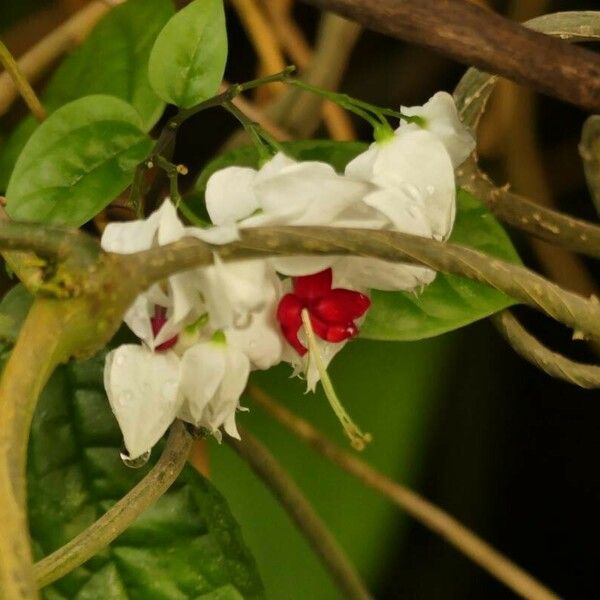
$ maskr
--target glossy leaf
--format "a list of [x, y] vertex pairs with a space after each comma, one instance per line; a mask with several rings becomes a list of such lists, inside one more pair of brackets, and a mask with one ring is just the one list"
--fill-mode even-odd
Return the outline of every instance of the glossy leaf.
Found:
[[[257, 599], [263, 597], [263, 587], [254, 562], [243, 541], [239, 527], [233, 518], [225, 501], [212, 485], [187, 466], [172, 488], [104, 551], [62, 579], [43, 590], [44, 598], [78, 600], [92, 599], [112, 600], [183, 599]], [[30, 526], [37, 556], [46, 555], [65, 543], [93, 522], [147, 473], [150, 467], [134, 470], [124, 467], [119, 457], [121, 437], [103, 390], [102, 378], [104, 357], [102, 353], [91, 360], [59, 367], [43, 392], [33, 423], [29, 452], [28, 489]]]
[[[163, 113], [165, 102], [155, 94], [150, 86], [147, 73], [149, 55], [157, 35], [174, 12], [172, 0], [129, 0], [112, 9], [102, 18], [82, 45], [70, 54], [55, 71], [42, 95], [42, 101], [46, 109], [50, 113], [67, 103], [84, 96], [98, 94], [106, 94], [120, 98], [131, 104], [140, 113], [142, 129], [149, 131]], [[0, 148], [0, 189], [5, 190], [16, 161], [25, 144], [38, 125], [32, 117], [26, 117], [14, 130]]]
[[139, 115], [132, 107], [123, 101], [110, 96], [89, 96], [74, 101], [60, 108], [44, 121], [28, 141], [16, 164], [7, 189], [7, 213], [15, 220], [31, 221], [79, 226], [93, 217], [130, 184], [136, 166], [150, 152], [151, 140], [143, 131]]
[[[421, 293], [385, 292], [373, 290], [372, 295], [372, 305], [361, 328], [361, 336], [368, 339], [408, 341], [435, 336], [458, 328], [495, 313], [515, 303], [513, 299], [485, 285], [463, 278], [439, 273], [434, 282]], [[459, 190], [457, 197], [457, 217], [450, 240], [511, 262], [519, 262], [519, 258], [506, 232], [481, 202], [463, 190]], [[284, 143], [285, 151], [298, 160], [321, 160], [329, 163], [340, 172], [349, 161], [366, 148], [365, 144], [357, 142], [311, 141]], [[205, 184], [212, 173], [232, 164], [256, 167], [258, 160], [254, 147], [244, 147], [225, 154], [208, 164], [198, 178], [194, 190], [188, 199], [192, 209], [206, 219], [203, 207]]]
[[184, 108], [190, 107], [216, 94], [223, 76], [227, 55], [227, 39], [223, 0], [194, 0], [170, 19], [158, 36], [151, 53], [148, 72], [151, 85], [157, 94], [165, 101]]

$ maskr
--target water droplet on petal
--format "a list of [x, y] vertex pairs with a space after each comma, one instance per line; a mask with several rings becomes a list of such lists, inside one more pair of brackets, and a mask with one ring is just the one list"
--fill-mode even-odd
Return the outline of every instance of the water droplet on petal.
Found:
[[123, 366], [125, 362], [125, 358], [121, 355], [118, 355], [115, 359], [115, 364], [118, 366]]
[[149, 450], [140, 456], [134, 459], [131, 459], [126, 449], [123, 448], [120, 453], [120, 457], [123, 463], [126, 467], [134, 469], [138, 469], [144, 466], [148, 463], [151, 454], [151, 450]]

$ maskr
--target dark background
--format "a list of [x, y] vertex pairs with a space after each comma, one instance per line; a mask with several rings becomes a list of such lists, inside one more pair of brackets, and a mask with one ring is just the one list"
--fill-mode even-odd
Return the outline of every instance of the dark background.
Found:
[[[567, 599], [595, 599], [600, 597], [599, 511], [600, 477], [599, 395], [549, 378], [515, 355], [486, 320], [449, 335], [442, 365], [431, 374], [439, 378], [434, 408], [423, 435], [421, 456], [415, 483], [419, 491], [458, 518]], [[419, 525], [405, 520], [389, 525], [398, 532], [368, 577], [377, 599], [502, 599], [514, 597], [510, 592], [436, 536]], [[352, 95], [391, 107], [421, 103], [438, 89], [452, 90], [465, 68], [433, 53], [366, 31], [357, 45], [341, 88]], [[570, 106], [539, 95], [535, 105], [535, 131], [546, 184], [559, 208], [589, 219], [597, 219], [587, 192], [576, 150], [584, 113]], [[189, 164], [199, 166], [211, 157], [235, 127], [227, 115], [215, 112], [197, 118], [182, 136], [177, 151]], [[26, 47], [36, 39], [23, 39], [23, 26], [57, 3], [29, 1], [0, 3], [0, 26], [14, 46]], [[518, 310], [526, 325], [555, 349], [590, 362], [595, 357], [583, 342], [571, 342], [570, 333], [525, 309]], [[253, 78], [255, 71], [255, 55], [232, 9], [228, 11], [231, 53], [227, 76], [232, 81]], [[496, 10], [515, 16], [515, 10], [533, 13], [600, 8], [597, 2], [517, 1], [493, 3]], [[503, 134], [502, 148], [483, 152], [483, 163], [501, 184], [508, 175], [505, 149], [511, 145], [512, 129], [523, 125], [514, 121]], [[528, 240], [515, 233], [514, 238], [526, 263], [542, 271], [548, 268], [531, 249]], [[312, 8], [298, 5], [296, 18], [310, 37], [314, 36], [318, 15]], [[19, 107], [2, 120], [6, 131], [22, 116]], [[361, 139], [368, 139], [369, 128], [359, 121], [355, 123]], [[590, 261], [585, 267], [597, 278], [598, 265]], [[290, 578], [305, 576], [290, 571]], [[332, 597], [323, 591], [323, 599]]]

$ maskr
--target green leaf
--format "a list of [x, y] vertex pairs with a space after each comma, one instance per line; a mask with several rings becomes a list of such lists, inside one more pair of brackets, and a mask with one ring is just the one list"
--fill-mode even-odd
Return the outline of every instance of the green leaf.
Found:
[[[243, 541], [240, 530], [223, 498], [211, 484], [190, 467], [186, 467], [172, 488], [104, 551], [73, 572], [44, 590], [45, 599], [94, 600], [202, 599], [217, 600], [264, 598], [263, 587], [254, 562]], [[119, 457], [121, 437], [104, 392], [102, 381], [104, 354], [90, 360], [59, 367], [43, 392], [33, 423], [29, 450], [28, 487], [30, 525], [37, 558], [55, 550], [94, 522], [148, 472], [149, 466], [139, 470], [125, 468]]]
[[43, 122], [28, 141], [16, 164], [7, 189], [7, 213], [15, 220], [30, 221], [80, 226], [94, 216], [130, 184], [136, 165], [145, 158], [151, 148], [151, 140], [142, 130], [140, 116], [130, 105], [115, 97], [98, 95], [78, 99], [58, 109]]
[[[421, 294], [402, 292], [392, 292], [372, 291], [372, 306], [361, 328], [361, 335], [366, 338], [384, 340], [410, 341], [439, 335], [464, 326], [516, 304], [515, 300], [492, 288], [465, 278], [452, 275], [438, 274], [433, 283], [427, 286]], [[464, 190], [459, 190], [457, 197], [457, 215], [450, 241], [514, 263], [520, 263], [519, 258], [506, 232], [482, 203]]]
[[[148, 80], [148, 61], [151, 49], [159, 32], [174, 12], [171, 0], [129, 0], [110, 11], [103, 17], [82, 45], [63, 61], [55, 72], [41, 98], [46, 110], [50, 113], [67, 103], [84, 96], [99, 94], [111, 95], [125, 100], [139, 112], [144, 130], [149, 131], [158, 120], [164, 109], [165, 103], [153, 91]], [[22, 121], [3, 144], [0, 153], [0, 189], [5, 190], [16, 161], [25, 144], [37, 126], [37, 122], [30, 116]]]
[[0, 303], [0, 341], [5, 342], [15, 342], [22, 324], [30, 308], [33, 301], [33, 297], [20, 282], [5, 294]]
[[[410, 341], [439, 335], [486, 317], [516, 303], [514, 299], [485, 285], [452, 275], [438, 274], [435, 280], [420, 294], [400, 292], [385, 292], [374, 290], [372, 294], [372, 305], [361, 328], [361, 337], [380, 340]], [[458, 244], [471, 247], [493, 256], [518, 264], [519, 258], [506, 232], [481, 202], [463, 190], [459, 190], [457, 197], [457, 217], [450, 240]], [[299, 160], [319, 160], [327, 162], [341, 172], [347, 163], [366, 148], [365, 144], [358, 142], [338, 142], [326, 140], [310, 140], [283, 144], [285, 151], [291, 156]], [[204, 192], [208, 179], [215, 171], [231, 165], [249, 166], [256, 167], [258, 163], [257, 151], [252, 147], [244, 147], [225, 154], [210, 162], [201, 173], [190, 196], [186, 199], [197, 214], [205, 219], [204, 204]]]
[[150, 56], [148, 73], [151, 85], [157, 94], [167, 102], [184, 108], [188, 108], [216, 94], [223, 76], [227, 55], [227, 39], [223, 0], [194, 0], [170, 19], [158, 36]]

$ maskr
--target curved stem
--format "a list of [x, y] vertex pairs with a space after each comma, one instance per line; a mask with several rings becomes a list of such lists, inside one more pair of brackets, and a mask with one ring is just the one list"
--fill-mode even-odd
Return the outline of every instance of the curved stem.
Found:
[[39, 395], [55, 367], [69, 356], [66, 345], [69, 340], [70, 312], [66, 302], [45, 299], [36, 301], [29, 312], [0, 380], [0, 489], [0, 583], [3, 600], [30, 600], [38, 596], [32, 569], [33, 564], [27, 525], [26, 504], [26, 479], [25, 470], [30, 426]]
[[39, 121], [43, 121], [46, 117], [46, 112], [35, 92], [21, 71], [18, 64], [13, 57], [4, 43], [0, 40], [0, 62], [5, 67], [6, 71], [10, 76], [23, 99], [34, 116]]
[[192, 445], [192, 439], [182, 422], [176, 421], [171, 428], [164, 450], [159, 460], [149, 473], [119, 501], [94, 523], [67, 544], [41, 560], [34, 567], [34, 573], [39, 587], [43, 587], [59, 579], [91, 558], [115, 539], [140, 516], [143, 512], [163, 495], [175, 480], [185, 465]]
[[279, 464], [267, 448], [248, 431], [242, 430], [240, 441], [227, 437], [227, 442], [250, 466], [269, 488], [288, 513], [298, 528], [318, 554], [345, 598], [349, 600], [370, 600], [371, 596], [342, 549], [295, 482]]
[[426, 527], [438, 534], [520, 596], [530, 600], [560, 600], [555, 594], [447, 513], [420, 496], [408, 488], [389, 479], [358, 458], [346, 452], [330, 441], [305, 420], [298, 417], [273, 400], [261, 388], [251, 385], [247, 390], [251, 398], [296, 436], [308, 444], [318, 452], [344, 470], [357, 478], [363, 483], [385, 496]]
[[558, 378], [581, 387], [591, 389], [600, 387], [600, 366], [581, 363], [571, 360], [566, 357], [547, 348], [533, 336], [526, 331], [510, 311], [504, 310], [491, 318], [501, 334], [516, 352], [521, 356], [551, 376]]
[[596, 115], [591, 115], [585, 122], [582, 131], [581, 141], [579, 147], [579, 152], [582, 159], [586, 179], [589, 190], [597, 212], [600, 214], [600, 116]]
[[135, 255], [121, 256], [121, 260], [129, 264], [129, 269], [147, 278], [145, 282], [147, 286], [175, 272], [213, 263], [213, 252], [217, 252], [223, 260], [228, 261], [299, 254], [316, 255], [320, 254], [370, 256], [393, 262], [405, 262], [422, 264], [438, 271], [462, 276], [488, 285], [545, 313], [580, 333], [600, 340], [600, 302], [593, 297], [589, 299], [563, 289], [527, 268], [500, 260], [469, 248], [392, 231], [368, 230], [325, 227], [281, 227], [245, 229], [240, 234], [240, 240], [223, 246], [211, 246], [195, 239], [185, 238], [173, 244], [152, 249]]

